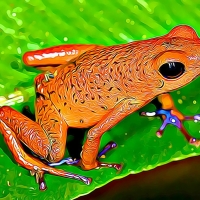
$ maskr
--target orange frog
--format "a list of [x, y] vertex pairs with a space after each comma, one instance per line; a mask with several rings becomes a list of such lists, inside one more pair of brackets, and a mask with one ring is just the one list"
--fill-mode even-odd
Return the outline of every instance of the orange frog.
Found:
[[[60, 170], [53, 167], [62, 163], [78, 165], [85, 170], [90, 170], [99, 167], [113, 167], [119, 170], [122, 166], [119, 164], [112, 164], [100, 163], [98, 153], [101, 136], [108, 130], [114, 126], [127, 116], [143, 107], [157, 97], [159, 104], [158, 110], [154, 112], [142, 112], [141, 115], [148, 116], [160, 116], [163, 121], [161, 128], [157, 131], [157, 136], [161, 137], [164, 129], [167, 124], [172, 124], [178, 127], [190, 143], [197, 146], [199, 145], [199, 141], [188, 134], [182, 124], [183, 120], [200, 120], [200, 115], [190, 116], [184, 116], [176, 109], [172, 100], [168, 92], [172, 91], [186, 85], [200, 75], [200, 40], [195, 31], [189, 26], [182, 25], [174, 28], [167, 35], [147, 40], [112, 46], [84, 45], [64, 45], [25, 53], [23, 59], [26, 65], [33, 66], [46, 72], [37, 76], [35, 80], [36, 99], [35, 106], [35, 111], [36, 121], [33, 121], [17, 111], [7, 106], [0, 107], [0, 131], [3, 135], [8, 146], [17, 162], [22, 166], [30, 171], [32, 175], [36, 175], [36, 180], [39, 184], [39, 188], [44, 191], [47, 187], [44, 178], [44, 173], [50, 173], [56, 175], [80, 180], [89, 185], [92, 179]], [[87, 134], [87, 138], [82, 150], [80, 160], [67, 159], [63, 159], [66, 147], [67, 132], [69, 127], [80, 128], [90, 128]], [[109, 143], [99, 155], [116, 146], [116, 143]], [[22, 143], [26, 145], [35, 155], [30, 155], [24, 151]], [[36, 154], [39, 158], [35, 157]]]

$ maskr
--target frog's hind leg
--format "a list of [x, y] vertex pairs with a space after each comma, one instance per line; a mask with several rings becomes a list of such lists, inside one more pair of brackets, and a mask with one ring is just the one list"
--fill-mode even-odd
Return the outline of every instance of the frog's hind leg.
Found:
[[[7, 106], [5, 106], [0, 108], [0, 131], [3, 135], [5, 140], [15, 159], [20, 165], [30, 171], [32, 175], [36, 175], [36, 180], [39, 184], [40, 190], [46, 190], [46, 185], [44, 179], [44, 173], [48, 173], [59, 176], [66, 177], [83, 181], [86, 184], [90, 184], [91, 180], [92, 179], [88, 178], [74, 174], [66, 172], [65, 171], [53, 168], [45, 164], [38, 159], [26, 153], [23, 148], [21, 142], [22, 142], [28, 147], [36, 154], [41, 157], [45, 159], [52, 159], [56, 160], [63, 159], [59, 156], [63, 156], [63, 152], [58, 150], [60, 141], [55, 139], [56, 135], [50, 142], [49, 137], [50, 134], [56, 134], [52, 132], [48, 134], [43, 130], [45, 125], [47, 129], [47, 124], [41, 122], [42, 128], [38, 123], [34, 122], [20, 113], [13, 109]], [[66, 125], [64, 131], [67, 131], [67, 127]], [[51, 118], [56, 117], [56, 114]], [[50, 116], [44, 116], [48, 118]], [[49, 129], [46, 130], [49, 131]]]
[[183, 121], [189, 120], [200, 121], [200, 115], [190, 116], [184, 116], [181, 112], [177, 110], [171, 97], [168, 93], [160, 95], [157, 99], [156, 99], [152, 102], [156, 105], [157, 109], [155, 112], [141, 112], [140, 115], [144, 116], [153, 117], [157, 116], [161, 117], [161, 118], [163, 122], [157, 133], [156, 133], [158, 137], [162, 137], [164, 131], [166, 126], [169, 124], [171, 124], [177, 127], [183, 134], [188, 141], [190, 143], [194, 145], [199, 146], [200, 144], [200, 140], [197, 140], [197, 139], [190, 136], [190, 135], [184, 127], [183, 125]]
[[[69, 158], [65, 158], [58, 162], [52, 163], [46, 163], [50, 166], [59, 166], [65, 164], [71, 165], [75, 165], [81, 160], [79, 159], [74, 159], [71, 157], [67, 157]], [[117, 144], [115, 142], [111, 141], [105, 145], [102, 150], [98, 153], [97, 158], [98, 160], [104, 155], [111, 150], [117, 147]], [[30, 118], [35, 121], [35, 115], [32, 114], [29, 107], [27, 106], [26, 105], [23, 109], [22, 113], [26, 116]], [[82, 134], [86, 131], [84, 130], [85, 129], [81, 130], [83, 132]], [[38, 156], [33, 152], [32, 151], [33, 155]], [[118, 167], [118, 165], [115, 165], [115, 167]], [[74, 134], [77, 135], [79, 134]], [[80, 132], [80, 128], [79, 130]], [[80, 133], [79, 135], [81, 135]], [[40, 159], [42, 159], [41, 157]]]
[[101, 46], [93, 45], [77, 45], [79, 44], [73, 45], [68, 44], [64, 45], [56, 46], [39, 50], [27, 52], [24, 54], [23, 59], [24, 63], [29, 66], [34, 66], [39, 69], [43, 71], [53, 71], [51, 70], [59, 65], [64, 64], [65, 64], [71, 60], [90, 50]]

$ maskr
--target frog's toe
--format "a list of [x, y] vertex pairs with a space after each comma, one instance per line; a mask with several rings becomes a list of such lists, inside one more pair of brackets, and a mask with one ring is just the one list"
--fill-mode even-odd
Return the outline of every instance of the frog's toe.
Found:
[[191, 138], [189, 141], [189, 143], [197, 147], [199, 147], [200, 145], [200, 140], [199, 140], [195, 138]]
[[35, 174], [36, 180], [36, 181], [39, 185], [39, 189], [42, 191], [45, 191], [47, 188], [46, 181], [45, 183], [44, 177], [44, 173], [45, 172], [41, 171], [30, 170], [30, 173], [33, 177]]
[[168, 110], [160, 109], [154, 112], [141, 112], [140, 115], [144, 116], [153, 117], [157, 116], [161, 117], [163, 122], [161, 126], [157, 132], [158, 133], [156, 133], [158, 137], [162, 137], [164, 130], [168, 124], [171, 124], [175, 126], [184, 134], [186, 138], [189, 142], [189, 143], [194, 145], [196, 146], [200, 146], [200, 141], [195, 138], [192, 138], [184, 127], [183, 125], [183, 121], [190, 120], [194, 120], [195, 122], [200, 121], [200, 116], [199, 114], [194, 116], [182, 116], [184, 117], [180, 119], [180, 115], [176, 114], [178, 115], [174, 114], [177, 113], [172, 110]]
[[70, 157], [66, 158], [61, 160], [61, 161], [54, 163], [49, 163], [48, 165], [52, 167], [59, 166], [63, 164], [73, 165], [77, 165], [79, 161], [80, 160], [73, 159]]
[[116, 169], [117, 171], [121, 171], [121, 170], [123, 166], [123, 164], [113, 163], [108, 163], [98, 162], [98, 166], [96, 167], [97, 169], [101, 167], [112, 168]]
[[84, 164], [82, 160], [79, 160], [81, 161], [77, 164], [84, 170], [98, 169], [101, 168], [113, 168], [117, 170], [118, 172], [121, 171], [121, 170], [123, 166], [123, 164], [113, 163], [107, 163], [101, 162], [97, 160], [94, 162], [88, 165], [89, 164]]
[[185, 120], [194, 120], [195, 122], [200, 121], [200, 114], [196, 114], [198, 115], [190, 116], [185, 116]]
[[99, 159], [109, 151], [117, 147], [117, 144], [114, 142], [112, 141], [110, 142], [106, 145], [104, 147], [98, 154], [97, 159]]

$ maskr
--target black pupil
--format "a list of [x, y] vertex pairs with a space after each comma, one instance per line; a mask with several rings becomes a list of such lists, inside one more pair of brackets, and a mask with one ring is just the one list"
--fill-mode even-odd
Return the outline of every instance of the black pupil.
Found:
[[182, 75], [184, 73], [185, 69], [185, 67], [183, 63], [179, 62], [170, 62], [163, 64], [160, 68], [159, 70], [160, 72], [163, 76], [164, 77], [169, 79], [173, 79], [178, 77]]

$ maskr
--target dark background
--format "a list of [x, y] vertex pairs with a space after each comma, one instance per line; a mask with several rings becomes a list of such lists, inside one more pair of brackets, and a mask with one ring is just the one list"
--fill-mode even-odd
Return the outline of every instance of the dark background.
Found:
[[101, 188], [97, 189], [91, 193], [85, 196], [78, 198], [78, 200], [98, 200], [105, 199], [103, 200], [112, 199], [119, 200], [123, 199], [130, 200], [157, 200], [161, 199], [166, 200], [172, 199], [175, 200], [179, 199], [196, 200], [200, 199], [200, 157], [198, 156], [196, 157], [188, 158], [184, 160], [180, 161], [175, 161], [171, 163], [156, 168], [152, 170], [133, 175], [130, 175], [122, 179], [113, 181], [105, 186]]

